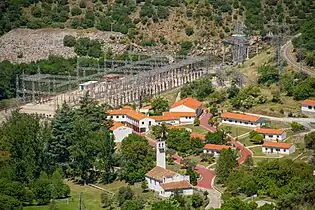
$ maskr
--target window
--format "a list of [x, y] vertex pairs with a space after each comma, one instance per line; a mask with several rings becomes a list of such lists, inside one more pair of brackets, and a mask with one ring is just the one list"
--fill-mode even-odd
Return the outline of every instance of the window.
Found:
[[238, 123], [237, 119], [236, 121], [235, 119], [235, 123]]
[[142, 125], [144, 125], [144, 122], [142, 122]]
[[281, 150], [278, 148], [275, 150], [279, 152]]
[[232, 122], [232, 120], [227, 120], [230, 122]]
[[191, 119], [191, 117], [188, 118]]
[[253, 123], [250, 124], [253, 125]]
[[269, 148], [265, 148], [265, 151], [269, 150], [267, 149]]
[[277, 138], [279, 138], [279, 135], [277, 135]]
[[151, 126], [151, 121], [149, 121], [149, 125]]
[[245, 122], [246, 126], [248, 123], [249, 122]]
[[188, 117], [185, 118], [188, 119]]
[[269, 135], [269, 138], [272, 138], [273, 136], [274, 135]]
[[286, 149], [283, 149], [283, 152], [286, 152]]
[[308, 109], [312, 109], [312, 106], [308, 106]]
[[119, 116], [116, 116], [116, 118], [119, 118]]
[[123, 118], [125, 118], [124, 114], [122, 117]]

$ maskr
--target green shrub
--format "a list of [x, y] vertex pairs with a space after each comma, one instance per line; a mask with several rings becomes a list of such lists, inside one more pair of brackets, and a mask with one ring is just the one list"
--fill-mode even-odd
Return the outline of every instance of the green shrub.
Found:
[[75, 6], [71, 9], [71, 15], [74, 16], [81, 15], [82, 13], [82, 11], [79, 7]]
[[156, 46], [156, 42], [152, 39], [150, 40], [144, 40], [141, 42], [141, 46]]
[[82, 8], [86, 8], [87, 4], [86, 0], [81, 0], [79, 3], [79, 7]]
[[74, 36], [70, 35], [66, 35], [63, 40], [63, 42], [64, 46], [68, 47], [72, 47], [76, 44], [76, 40]]
[[189, 36], [193, 35], [194, 33], [194, 29], [191, 27], [186, 27], [185, 30], [186, 35]]

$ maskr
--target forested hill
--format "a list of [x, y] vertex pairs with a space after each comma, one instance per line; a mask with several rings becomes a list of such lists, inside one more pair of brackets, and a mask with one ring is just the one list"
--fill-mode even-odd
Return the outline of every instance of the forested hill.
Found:
[[136, 43], [145, 45], [166, 44], [175, 44], [182, 40], [188, 40], [198, 42], [201, 38], [205, 39], [222, 38], [231, 34], [235, 20], [243, 20], [248, 29], [251, 34], [265, 34], [270, 31], [275, 31], [277, 23], [285, 22], [290, 27], [290, 31], [296, 31], [305, 19], [314, 13], [315, 3], [311, 0], [227, 0], [223, 1], [211, 0], [92, 0], [1, 0], [0, 5], [0, 34], [7, 32], [14, 28], [21, 27], [25, 27], [34, 29], [47, 27], [70, 28], [90, 28], [94, 27], [103, 31], [109, 31], [111, 30], [128, 34], [129, 39]]

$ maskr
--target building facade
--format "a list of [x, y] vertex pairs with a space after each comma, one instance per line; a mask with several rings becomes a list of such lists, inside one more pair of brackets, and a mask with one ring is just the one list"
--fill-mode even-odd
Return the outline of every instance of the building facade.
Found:
[[198, 117], [201, 115], [203, 110], [202, 103], [196, 99], [189, 97], [186, 98], [181, 100], [180, 100], [174, 103], [171, 107], [169, 111], [170, 112], [190, 112], [195, 113], [195, 116]]
[[263, 145], [262, 146], [262, 152], [268, 154], [281, 154], [288, 155], [294, 152], [295, 152], [295, 145], [290, 143], [285, 143], [271, 142], [265, 141]]
[[251, 128], [255, 128], [260, 127], [263, 123], [263, 118], [256, 116], [244, 114], [235, 113], [231, 112], [226, 112], [221, 115], [222, 123], [225, 124], [232, 125], [243, 126]]
[[264, 139], [268, 140], [272, 140], [277, 141], [275, 140], [283, 141], [286, 137], [286, 131], [281, 129], [262, 128], [257, 128], [254, 130], [259, 133], [264, 135]]
[[315, 100], [307, 99], [305, 100], [301, 103], [301, 111], [304, 112], [311, 112], [315, 113]]
[[213, 154], [214, 157], [218, 157], [220, 154], [221, 150], [226, 149], [232, 149], [232, 147], [230, 146], [224, 145], [210, 144], [206, 144], [203, 148], [203, 153], [208, 153]]

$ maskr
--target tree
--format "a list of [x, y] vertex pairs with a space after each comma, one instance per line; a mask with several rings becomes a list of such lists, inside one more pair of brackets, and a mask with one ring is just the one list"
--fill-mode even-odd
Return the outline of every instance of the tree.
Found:
[[152, 210], [166, 210], [164, 209], [171, 210], [177, 210], [179, 209], [179, 205], [177, 201], [173, 199], [165, 199], [167, 200], [158, 201], [152, 204], [151, 209]]
[[194, 121], [194, 126], [199, 126], [200, 122], [200, 119], [199, 118], [195, 118]]
[[237, 210], [241, 209], [246, 210], [255, 210], [257, 208], [257, 204], [253, 201], [248, 203], [243, 201], [239, 198], [230, 198], [222, 204], [221, 209], [224, 210]]
[[74, 36], [68, 35], [66, 35], [63, 40], [63, 42], [64, 46], [69, 47], [74, 47], [75, 43], [76, 45], [76, 40]]
[[152, 125], [152, 130], [153, 134], [156, 139], [160, 139], [161, 137], [162, 132], [162, 128], [161, 125], [154, 125], [153, 127]]
[[198, 194], [194, 194], [192, 197], [192, 205], [194, 208], [198, 208], [202, 206], [203, 204], [203, 198]]
[[239, 88], [234, 84], [232, 85], [227, 90], [228, 98], [230, 99], [236, 97], [239, 92]]
[[121, 206], [123, 205], [125, 201], [130, 200], [134, 197], [134, 193], [129, 186], [125, 187], [120, 187], [118, 193], [117, 197], [118, 205]]
[[110, 207], [113, 202], [112, 197], [113, 196], [111, 196], [107, 193], [101, 193], [101, 200], [102, 208], [105, 208]]
[[149, 145], [147, 140], [144, 138], [135, 134], [131, 134], [121, 142], [121, 166], [120, 175], [122, 179], [131, 184], [138, 182], [143, 180], [145, 175], [148, 171], [154, 167], [154, 153], [151, 146]]
[[293, 132], [297, 132], [302, 131], [304, 130], [304, 126], [298, 123], [293, 121], [291, 124], [291, 128]]
[[34, 186], [34, 191], [35, 197], [39, 205], [40, 204], [45, 204], [49, 203], [51, 196], [51, 192], [50, 181], [47, 174], [46, 173], [42, 173], [39, 178], [39, 179], [35, 181]]
[[186, 35], [189, 36], [193, 35], [194, 33], [194, 29], [191, 27], [186, 27], [185, 30]]
[[217, 162], [216, 167], [216, 174], [219, 182], [221, 182], [221, 183], [226, 180], [230, 173], [231, 173], [232, 169], [238, 165], [236, 153], [231, 149], [223, 149], [222, 151], [221, 149], [220, 155]]
[[190, 137], [190, 133], [188, 131], [181, 129], [172, 129], [168, 131], [168, 133], [166, 141], [167, 147], [175, 150], [181, 152], [187, 152], [191, 147]]
[[206, 143], [211, 144], [222, 144], [220, 145], [226, 144], [228, 139], [225, 133], [221, 130], [217, 130], [216, 132], [212, 133], [213, 132], [208, 132], [206, 135]]
[[82, 11], [79, 7], [75, 6], [71, 9], [71, 15], [73, 16], [77, 16], [82, 14]]
[[258, 144], [262, 144], [264, 139], [264, 135], [262, 134], [257, 134], [250, 139], [250, 140], [255, 143]]
[[100, 142], [100, 151], [98, 155], [99, 164], [98, 165], [100, 171], [101, 169], [102, 173], [102, 180], [103, 180], [105, 184], [111, 183], [115, 178], [114, 165], [114, 161], [113, 156], [115, 152], [115, 143], [113, 137], [109, 132], [108, 130], [104, 129], [103, 128], [104, 136], [104, 140]]
[[148, 189], [147, 181], [145, 179], [143, 182], [142, 180], [141, 187], [143, 192], [146, 192]]
[[69, 186], [63, 183], [63, 173], [62, 168], [57, 168], [55, 172], [52, 174], [51, 179], [51, 197], [55, 199], [56, 198], [61, 198], [66, 197], [70, 194], [70, 190]]
[[87, 5], [86, 0], [80, 0], [79, 4], [80, 8], [86, 8]]
[[209, 164], [213, 162], [214, 158], [213, 153], [202, 153], [200, 156], [202, 162], [206, 162], [205, 161], [209, 163]]
[[16, 210], [21, 210], [23, 209], [22, 204], [19, 200], [7, 195], [0, 194], [0, 209], [4, 209], [4, 210], [8, 209], [9, 210], [9, 209]]
[[197, 186], [197, 181], [199, 177], [199, 173], [195, 171], [194, 172], [193, 166], [188, 166], [187, 171], [186, 169], [186, 173], [190, 178], [190, 183], [195, 186], [196, 184]]
[[126, 200], [123, 204], [121, 208], [121, 210], [139, 210], [143, 209], [143, 205], [141, 201], [137, 199], [132, 199], [134, 200]]
[[314, 131], [304, 136], [305, 147], [309, 149], [311, 149], [315, 151], [315, 133]]
[[162, 97], [158, 97], [154, 98], [151, 104], [154, 116], [155, 115], [162, 115], [162, 113], [168, 110], [169, 106], [167, 99], [166, 99]]
[[86, 56], [88, 53], [89, 48], [90, 44], [90, 39], [86, 37], [79, 37], [81, 38], [77, 39], [75, 46], [75, 53], [80, 56]]

